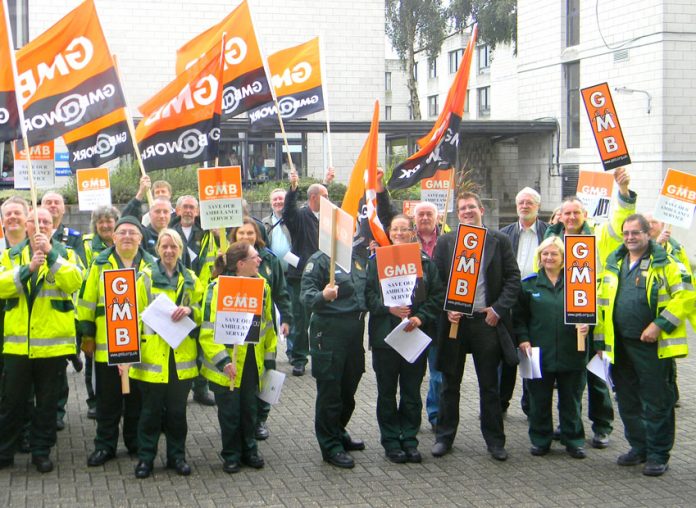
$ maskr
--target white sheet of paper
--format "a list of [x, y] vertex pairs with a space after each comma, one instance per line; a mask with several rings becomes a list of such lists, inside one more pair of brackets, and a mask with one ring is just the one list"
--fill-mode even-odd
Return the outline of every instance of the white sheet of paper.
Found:
[[172, 321], [171, 316], [177, 306], [166, 294], [162, 293], [142, 312], [142, 321], [151, 328], [167, 342], [172, 348], [176, 349], [186, 337], [196, 326], [195, 322], [189, 318], [185, 317], [177, 322]]
[[539, 379], [542, 377], [541, 370], [541, 351], [539, 347], [532, 347], [532, 351], [531, 356], [528, 356], [518, 349], [517, 351], [518, 357], [520, 361], [518, 369], [521, 377], [524, 379]]
[[596, 354], [590, 361], [587, 365], [587, 369], [598, 377], [607, 384], [610, 389], [613, 389], [613, 381], [611, 377], [610, 368], [611, 363], [608, 357], [601, 358]]
[[416, 328], [409, 332], [404, 331], [405, 326], [408, 324], [409, 320], [403, 320], [389, 334], [385, 339], [385, 342], [398, 352], [400, 355], [410, 363], [414, 363], [425, 349], [431, 343], [431, 338], [418, 328]]
[[279, 400], [286, 375], [283, 373], [276, 370], [266, 370], [263, 375], [260, 381], [260, 389], [257, 395], [262, 400], [272, 405], [278, 404]]
[[283, 258], [283, 260], [287, 262], [290, 265], [296, 268], [297, 268], [299, 261], [299, 257], [294, 254], [290, 251], [288, 251]]

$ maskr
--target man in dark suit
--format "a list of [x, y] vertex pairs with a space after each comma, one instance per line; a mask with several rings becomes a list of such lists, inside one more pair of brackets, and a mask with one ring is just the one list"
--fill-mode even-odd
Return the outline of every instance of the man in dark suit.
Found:
[[[519, 220], [501, 229], [500, 232], [506, 235], [511, 241], [513, 253], [516, 257], [522, 279], [534, 272], [534, 258], [536, 249], [543, 240], [548, 225], [538, 218], [541, 196], [537, 191], [527, 186], [519, 191], [516, 197], [516, 207]], [[500, 369], [500, 395], [503, 414], [507, 411], [515, 386], [517, 374], [517, 366], [510, 366], [502, 362]], [[524, 413], [528, 414], [528, 403], [525, 390], [521, 400], [521, 406]]]
[[[505, 461], [507, 457], [498, 382], [498, 366], [502, 358], [516, 357], [511, 337], [507, 330], [511, 330], [510, 311], [517, 299], [520, 288], [520, 273], [509, 239], [500, 232], [488, 230], [482, 257], [482, 266], [477, 285], [472, 316], [467, 316], [457, 312], [443, 312], [439, 334], [437, 368], [444, 373], [435, 443], [432, 449], [433, 456], [441, 458], [451, 450], [459, 422], [460, 387], [467, 353], [472, 353], [478, 379], [481, 413], [480, 418], [481, 430], [489, 452], [495, 460]], [[484, 209], [478, 195], [466, 192], [459, 195], [457, 200], [458, 216], [461, 224], [481, 226]], [[438, 240], [432, 257], [443, 280], [448, 281], [456, 239], [456, 231], [442, 236]], [[456, 339], [449, 339], [450, 323], [460, 323]]]

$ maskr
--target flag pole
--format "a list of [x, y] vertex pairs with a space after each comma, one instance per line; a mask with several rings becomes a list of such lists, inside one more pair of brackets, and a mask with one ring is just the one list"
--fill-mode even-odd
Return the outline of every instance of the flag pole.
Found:
[[[134, 124], [131, 112], [127, 105], [124, 107], [126, 120], [139, 168], [141, 173], [141, 177], [146, 176], [146, 174], [140, 151], [137, 143]], [[116, 55], [112, 55], [117, 77], [125, 96], [125, 89], [124, 89], [120, 71]], [[146, 194], [149, 207], [153, 202], [153, 196], [150, 188], [148, 189]]]
[[335, 286], [335, 269], [337, 249], [337, 241], [336, 237], [337, 219], [338, 210], [336, 206], [332, 206], [331, 215], [331, 250], [329, 272], [329, 286]]
[[320, 59], [320, 69], [322, 80], [322, 92], [324, 104], [327, 132], [327, 143], [329, 162], [328, 167], [333, 167], [332, 141], [331, 140], [330, 114], [328, 96], [328, 80], [324, 80], [326, 76], [325, 71], [326, 67], [325, 63], [323, 39], [323, 35], [319, 35]]
[[[15, 92], [15, 98], [19, 120], [20, 130], [26, 156], [31, 199], [32, 200], [33, 218], [35, 226], [35, 232], [39, 231], [37, 208], [37, 195], [34, 178], [29, 145], [25, 122], [23, 106], [19, 100], [19, 95]], [[3, 10], [5, 19], [3, 20], [7, 28], [10, 62], [15, 86], [19, 82], [17, 65], [13, 39], [12, 27], [10, 23], [8, 6], [6, 0], [2, 0], [3, 4]]]
[[456, 169], [452, 166], [452, 174], [450, 178], [445, 205], [443, 216], [441, 224], [441, 232], [444, 233], [444, 227], [447, 222], [447, 218], [449, 211], [449, 206], [452, 198], [452, 194], [455, 183], [456, 178], [455, 177], [456, 173]]

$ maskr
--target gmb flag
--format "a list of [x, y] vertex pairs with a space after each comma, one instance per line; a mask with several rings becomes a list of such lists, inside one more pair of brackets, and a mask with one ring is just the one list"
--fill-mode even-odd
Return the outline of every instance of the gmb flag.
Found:
[[272, 100], [270, 86], [264, 66], [253, 25], [248, 2], [244, 0], [240, 5], [221, 21], [200, 34], [177, 50], [176, 69], [177, 75], [182, 73], [202, 56], [218, 46], [224, 34], [225, 39], [222, 102], [222, 118], [227, 119], [243, 113], [254, 107]]
[[19, 118], [16, 99], [14, 74], [13, 69], [15, 65], [13, 61], [14, 58], [8, 11], [5, 0], [1, 0], [0, 5], [0, 124], [0, 142], [18, 139], [21, 135], [19, 128]]
[[24, 125], [30, 146], [51, 140], [120, 108], [125, 107], [125, 100], [115, 67], [92, 0], [86, 0], [50, 28], [17, 52], [18, 79], [16, 85], [18, 101], [24, 112]]
[[425, 136], [418, 140], [419, 150], [396, 167], [388, 184], [390, 190], [407, 188], [415, 184], [424, 178], [432, 177], [438, 170], [451, 168], [455, 163], [459, 144], [459, 130], [466, 98], [469, 72], [477, 36], [477, 26], [475, 25], [458, 71], [450, 88], [445, 104], [431, 131]]
[[101, 167], [105, 163], [117, 157], [133, 153], [133, 143], [127, 123], [125, 108], [120, 108], [75, 130], [65, 133], [63, 137], [70, 154], [69, 165], [72, 170]]
[[217, 46], [209, 53], [203, 56], [139, 108], [144, 117], [136, 128], [136, 138], [141, 154], [145, 171], [182, 166], [214, 159], [218, 153], [220, 134], [220, 121], [222, 82], [222, 45], [220, 40]]
[[[302, 44], [284, 49], [268, 57], [268, 64], [282, 119], [287, 120], [304, 116], [324, 110], [319, 42], [319, 38], [314, 38]], [[256, 130], [278, 126], [277, 109], [272, 101], [249, 112], [251, 130]]]

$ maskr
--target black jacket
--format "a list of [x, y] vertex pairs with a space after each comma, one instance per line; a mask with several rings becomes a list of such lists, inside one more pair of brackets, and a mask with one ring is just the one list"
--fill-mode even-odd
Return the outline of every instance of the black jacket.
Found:
[[292, 252], [300, 258], [297, 267], [288, 266], [287, 279], [301, 279], [305, 265], [310, 256], [318, 250], [319, 228], [319, 220], [307, 205], [299, 208], [297, 203], [298, 197], [298, 190], [289, 189], [286, 194], [282, 216], [284, 222], [290, 233], [292, 241]]
[[[511, 224], [500, 229], [500, 232], [506, 235], [510, 240], [513, 252], [516, 256], [518, 251], [520, 231], [519, 221]], [[539, 244], [543, 241], [548, 225], [547, 223], [537, 218], [536, 223], [536, 233]]]

